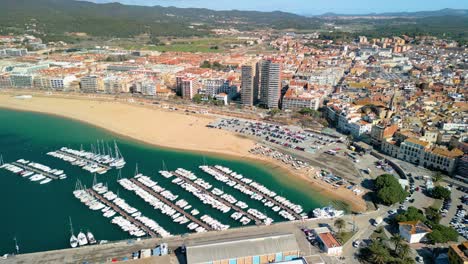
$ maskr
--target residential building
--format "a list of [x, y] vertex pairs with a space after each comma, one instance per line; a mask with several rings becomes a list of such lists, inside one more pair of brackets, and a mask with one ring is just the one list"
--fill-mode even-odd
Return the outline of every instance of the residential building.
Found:
[[13, 87], [22, 88], [29, 88], [33, 87], [33, 75], [27, 74], [11, 74], [10, 77], [11, 82]]
[[102, 79], [98, 76], [94, 75], [89, 75], [91, 76], [85, 76], [80, 79], [80, 89], [82, 92], [89, 93], [93, 93], [104, 90], [104, 84]]
[[298, 88], [289, 88], [284, 96], [282, 100], [282, 110], [298, 110], [304, 108], [310, 108], [316, 110], [318, 110], [323, 99], [323, 95], [316, 93], [311, 93], [306, 91], [302, 88], [296, 89]]
[[244, 106], [252, 106], [257, 103], [258, 97], [258, 78], [257, 74], [258, 70], [257, 71], [258, 66], [256, 62], [241, 66], [241, 101]]
[[313, 230], [324, 252], [325, 252], [329, 255], [336, 256], [341, 255], [343, 250], [342, 246], [336, 239], [331, 232], [327, 227], [321, 227], [313, 229]]
[[459, 244], [453, 244], [449, 246], [448, 256], [450, 264], [468, 264], [468, 241], [465, 241]]
[[438, 170], [445, 171], [451, 174], [455, 171], [456, 167], [456, 163], [458, 158], [463, 156], [464, 152], [456, 148], [450, 151], [444, 147], [434, 147], [433, 149], [425, 152], [423, 158], [422, 165], [427, 168]]
[[199, 91], [201, 87], [201, 85], [197, 78], [192, 77], [190, 78], [185, 78], [181, 80], [181, 86], [182, 98], [187, 99], [193, 99], [194, 95], [198, 94]]
[[22, 49], [12, 48], [8, 48], [10, 49], [5, 49], [4, 52], [6, 56], [17, 57], [19, 57], [26, 56], [28, 53], [27, 49]]
[[0, 89], [3, 88], [11, 88], [12, 86], [11, 79], [9, 75], [7, 74], [0, 74]]
[[416, 221], [400, 222], [399, 225], [399, 233], [407, 242], [411, 244], [414, 243], [420, 243], [423, 238], [429, 233], [433, 231], [422, 222], [418, 220]]
[[270, 60], [265, 60], [261, 62], [261, 71], [260, 76], [261, 74], [260, 91], [260, 102], [268, 108], [278, 108], [280, 99], [281, 89], [281, 80], [280, 76], [281, 72], [281, 65]]
[[227, 105], [228, 103], [228, 95], [224, 93], [221, 93], [214, 96], [214, 98], [215, 100], [223, 102], [224, 105]]
[[373, 124], [370, 132], [371, 144], [372, 145], [378, 147], [380, 147], [385, 139], [390, 138], [392, 137], [394, 133], [398, 130], [398, 126], [397, 124], [393, 124], [385, 123], [382, 122], [374, 125]]
[[407, 139], [401, 143], [399, 152], [397, 157], [402, 160], [404, 160], [412, 163], [419, 164], [423, 159], [423, 155], [428, 148], [430, 147], [430, 143], [420, 140], [416, 138], [409, 138]]
[[224, 90], [227, 90], [227, 87], [229, 87], [229, 82], [223, 79], [205, 79], [203, 80], [202, 81], [202, 87], [201, 92], [207, 96], [213, 97], [217, 94]]

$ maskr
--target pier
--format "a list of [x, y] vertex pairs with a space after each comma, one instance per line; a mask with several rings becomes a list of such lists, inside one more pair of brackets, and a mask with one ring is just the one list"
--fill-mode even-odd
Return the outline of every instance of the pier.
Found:
[[12, 162], [11, 164], [29, 171], [32, 171], [43, 175], [51, 179], [55, 180], [59, 179], [59, 177], [51, 173], [46, 172], [35, 168], [18, 162]]
[[85, 190], [87, 191], [87, 192], [107, 206], [111, 207], [113, 210], [117, 212], [129, 221], [140, 228], [152, 237], [158, 237], [158, 235], [141, 222], [136, 219], [124, 211], [116, 205], [105, 198], [96, 192], [91, 188]]
[[176, 172], [175, 171], [173, 172], [169, 172], [176, 176], [185, 181], [187, 181], [191, 183], [198, 188], [203, 193], [210, 196], [211, 197], [221, 203], [229, 207], [230, 207], [236, 211], [241, 213], [254, 220], [257, 226], [258, 225], [263, 224], [263, 221], [255, 216], [249, 213], [243, 209], [239, 207], [234, 204], [227, 203], [226, 201], [210, 192], [199, 186], [191, 180], [187, 178], [182, 176]]
[[110, 166], [103, 164], [94, 160], [89, 159], [76, 155], [66, 152], [60, 150], [56, 150], [55, 152], [60, 154], [75, 158], [75, 159], [88, 162], [88, 163], [92, 163], [97, 164], [102, 167], [106, 170], [110, 170], [111, 168]]
[[209, 231], [210, 231], [214, 230], [210, 226], [188, 213], [184, 210], [161, 195], [145, 185], [140, 182], [136, 179], [131, 177], [130, 181], [131, 181], [138, 186], [147, 192], [160, 200], [164, 203], [168, 205], [172, 208], [176, 210], [178, 212], [182, 214], [190, 220], [195, 223]]
[[282, 209], [286, 211], [296, 218], [298, 220], [302, 219], [302, 216], [291, 209], [285, 206], [267, 195], [263, 194], [254, 188], [231, 175], [224, 172], [213, 166], [209, 166], [209, 168], [210, 168], [220, 173], [221, 173], [227, 177], [231, 180], [243, 186], [253, 192], [261, 194], [264, 198], [278, 206]]

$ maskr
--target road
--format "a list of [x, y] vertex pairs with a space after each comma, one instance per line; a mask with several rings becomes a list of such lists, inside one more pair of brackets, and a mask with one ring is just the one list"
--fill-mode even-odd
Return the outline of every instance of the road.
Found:
[[[204, 242], [211, 242], [218, 241], [221, 237], [224, 239], [238, 239], [282, 233], [290, 233], [295, 234], [299, 249], [306, 258], [312, 258], [319, 255], [328, 263], [336, 262], [336, 259], [320, 253], [319, 249], [311, 245], [307, 240], [301, 228], [314, 228], [320, 225], [326, 224], [332, 227], [335, 219], [308, 219], [303, 221], [285, 222], [278, 223], [268, 226], [253, 226], [222, 231], [215, 231], [203, 233], [194, 233], [183, 236], [176, 236], [168, 238], [154, 238], [144, 239], [130, 243], [123, 241], [115, 243], [71, 249], [58, 250], [19, 255], [5, 260], [0, 260], [0, 264], [21, 263], [33, 263], [37, 264], [54, 263], [82, 263], [86, 261], [91, 263], [104, 262], [114, 258], [130, 257], [131, 253], [146, 248], [153, 248], [157, 245], [164, 242], [168, 243], [169, 248], [173, 250], [183, 245], [187, 246]], [[380, 210], [354, 216], [348, 215], [342, 217], [345, 221], [350, 223], [354, 221], [358, 230], [365, 236], [368, 232], [362, 232], [369, 228], [369, 221], [381, 215], [386, 212]], [[185, 263], [183, 259], [178, 259], [173, 255], [170, 263]], [[346, 248], [351, 247], [352, 240], [349, 240], [345, 246]], [[350, 256], [348, 263], [355, 263]], [[156, 257], [155, 263], [165, 263], [159, 262]]]

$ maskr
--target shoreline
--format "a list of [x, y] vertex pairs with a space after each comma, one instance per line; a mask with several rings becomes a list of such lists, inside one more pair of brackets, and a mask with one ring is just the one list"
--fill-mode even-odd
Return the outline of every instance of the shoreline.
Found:
[[[362, 212], [366, 210], [366, 206], [362, 198], [350, 199], [348, 193], [339, 192], [320, 180], [314, 179], [302, 172], [297, 171], [282, 163], [272, 159], [252, 154], [248, 152], [257, 142], [251, 139], [244, 138], [237, 134], [222, 130], [211, 129], [200, 123], [211, 122], [215, 117], [192, 115], [187, 115], [177, 112], [166, 111], [137, 104], [97, 100], [92, 98], [67, 98], [55, 96], [46, 96], [35, 93], [32, 99], [23, 100], [12, 97], [22, 93], [6, 91], [0, 94], [0, 108], [20, 111], [40, 113], [69, 119], [87, 124], [107, 131], [120, 137], [159, 148], [196, 154], [203, 154], [252, 163], [256, 166], [260, 166], [271, 172], [279, 173], [298, 181], [306, 182], [318, 200], [341, 201], [349, 205], [353, 211]], [[155, 137], [143, 136], [144, 132], [137, 133], [128, 128], [129, 135], [122, 129], [123, 124], [108, 127], [90, 117], [86, 117], [87, 110], [100, 106], [106, 110], [124, 110], [130, 112], [145, 112], [144, 114], [160, 115], [160, 118], [174, 117], [178, 122], [170, 125], [187, 130], [186, 125], [179, 123], [189, 121], [196, 121], [189, 126], [192, 136], [186, 139], [189, 145], [183, 147], [179, 144], [171, 144], [162, 140], [150, 140]], [[68, 107], [73, 104], [78, 108], [83, 108], [84, 113], [70, 113], [66, 111], [60, 111], [64, 107]], [[197, 136], [193, 137], [194, 132], [200, 132], [210, 134], [203, 140], [199, 141]], [[145, 133], [159, 133], [156, 137], [161, 135], [160, 127], [154, 126]], [[210, 139], [223, 137], [223, 142], [215, 142]], [[128, 123], [132, 123], [134, 116], [129, 119], [125, 119]], [[163, 136], [175, 131], [163, 131]], [[112, 119], [120, 119], [111, 112]], [[234, 145], [229, 149], [223, 148], [229, 144]], [[204, 149], [199, 148], [198, 145], [205, 145]], [[181, 136], [173, 133], [172, 137]], [[146, 125], [139, 123], [140, 128]], [[168, 129], [167, 125], [163, 130]], [[203, 142], [208, 144], [199, 144]]]

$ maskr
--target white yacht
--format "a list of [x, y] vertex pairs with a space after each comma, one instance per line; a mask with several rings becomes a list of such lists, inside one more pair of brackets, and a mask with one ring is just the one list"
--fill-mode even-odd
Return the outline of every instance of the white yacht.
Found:
[[77, 237], [78, 238], [78, 242], [80, 246], [83, 246], [88, 244], [88, 241], [86, 235], [82, 232], [80, 232]]

